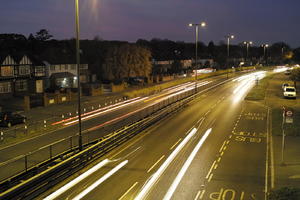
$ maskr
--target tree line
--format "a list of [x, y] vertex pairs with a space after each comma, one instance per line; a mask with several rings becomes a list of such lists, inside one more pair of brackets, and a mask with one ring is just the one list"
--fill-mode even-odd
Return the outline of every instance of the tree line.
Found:
[[[91, 40], [80, 40], [81, 52], [81, 62], [89, 64], [89, 69], [101, 80], [119, 81], [125, 78], [137, 76], [146, 77], [150, 76], [154, 74], [166, 73], [159, 70], [156, 66], [152, 66], [151, 60], [173, 60], [172, 66], [167, 73], [172, 74], [183, 72], [182, 66], [180, 60], [195, 59], [195, 44], [181, 41], [173, 41], [166, 39], [161, 39], [155, 38], [151, 40], [138, 39], [136, 42], [132, 43], [125, 41], [107, 41], [99, 39], [99, 36]], [[258, 46], [249, 46], [248, 59], [246, 59], [246, 46], [242, 43], [230, 46], [230, 58], [227, 57], [227, 44], [223, 41], [216, 44], [211, 40], [207, 45], [201, 42], [198, 43], [198, 57], [201, 59], [212, 59], [216, 62], [215, 68], [220, 69], [238, 65], [241, 59], [245, 59], [250, 62], [246, 64], [257, 64], [259, 63], [272, 65], [276, 64], [295, 63], [300, 62], [300, 47], [293, 49], [287, 44], [283, 42], [277, 42], [269, 46], [264, 53], [264, 47]], [[27, 37], [21, 34], [0, 34], [0, 50], [1, 54], [29, 54], [35, 56], [40, 59], [48, 61], [53, 64], [66, 63], [75, 63], [75, 39], [55, 40], [46, 28], [41, 30]]]

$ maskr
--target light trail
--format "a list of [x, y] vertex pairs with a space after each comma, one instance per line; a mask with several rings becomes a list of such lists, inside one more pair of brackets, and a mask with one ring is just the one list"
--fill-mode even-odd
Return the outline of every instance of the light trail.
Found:
[[193, 136], [194, 136], [197, 131], [196, 127], [195, 129], [194, 127], [190, 132], [185, 138], [176, 148], [170, 155], [166, 160], [160, 167], [151, 177], [143, 187], [141, 191], [139, 193], [135, 198], [135, 200], [139, 200], [144, 199], [147, 194], [151, 188], [155, 183], [161, 175], [166, 169], [178, 154], [187, 143], [188, 142], [189, 142], [192, 137]]
[[[86, 120], [93, 117], [109, 112], [113, 111], [126, 106], [133, 104], [137, 102], [142, 101], [148, 98], [149, 97], [146, 97], [139, 99], [135, 101], [133, 101], [129, 103], [122, 105], [113, 107], [113, 108], [99, 112], [92, 114], [91, 114], [87, 116], [82, 118], [82, 120]], [[78, 119], [62, 124], [65, 126], [73, 124], [78, 122]]]
[[52, 200], [58, 197], [65, 192], [77, 184], [84, 179], [89, 176], [96, 171], [110, 162], [108, 159], [105, 159], [87, 171], [76, 178], [65, 185], [54, 192], [48, 196], [43, 199], [46, 200]]
[[197, 153], [209, 135], [211, 133], [212, 129], [211, 127], [210, 129], [208, 129], [198, 143], [186, 161], [178, 174], [173, 182], [171, 186], [166, 194], [163, 199], [166, 200], [170, 200], [179, 184], [186, 172], [190, 165], [194, 159]]
[[128, 163], [128, 160], [125, 160], [115, 167], [110, 171], [102, 177], [95, 182], [90, 186], [79, 194], [74, 198], [72, 199], [75, 200], [79, 200], [81, 199], [97, 187], [107, 179], [110, 177], [119, 170], [123, 167]]
[[[128, 105], [128, 103], [139, 99], [142, 97], [138, 97], [133, 99], [132, 99], [121, 102], [111, 105], [110, 105], [106, 107], [100, 108], [96, 110], [85, 113], [84, 113], [81, 115], [82, 117], [93, 113], [98, 112], [112, 108], [116, 106], [121, 105], [123, 104]], [[73, 116], [75, 117], [72, 117], [58, 121], [51, 124], [51, 125], [55, 125], [67, 122], [78, 118], [78, 116]]]

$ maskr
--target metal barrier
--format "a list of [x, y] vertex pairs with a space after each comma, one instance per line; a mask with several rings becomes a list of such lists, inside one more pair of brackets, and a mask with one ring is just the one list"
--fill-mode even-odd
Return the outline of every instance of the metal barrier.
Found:
[[[66, 157], [66, 160], [63, 160], [63, 153], [70, 153], [78, 145], [75, 143], [74, 136], [68, 138], [47, 146], [37, 151], [8, 163], [6, 163], [5, 168], [10, 164], [13, 164], [24, 161], [24, 168], [19, 168], [14, 171], [17, 175], [1, 183], [0, 187], [4, 188], [12, 186], [14, 180], [17, 181], [17, 177], [27, 171], [34, 171], [29, 175], [38, 174], [26, 181], [23, 181], [16, 186], [5, 191], [1, 190], [0, 199], [31, 199], [45, 191], [60, 181], [81, 169], [93, 160], [102, 156], [114, 148], [126, 141], [169, 114], [177, 110], [187, 103], [194, 99], [198, 95], [206, 91], [211, 88], [208, 88], [196, 94], [195, 95], [195, 90], [189, 90], [183, 93], [173, 96], [158, 103], [142, 109], [137, 114], [130, 116], [130, 120], [126, 122], [128, 126], [118, 131], [106, 135], [106, 137], [94, 140], [97, 143], [86, 149], [71, 157]], [[61, 162], [53, 167], [49, 168], [44, 164], [48, 161], [56, 160], [60, 157]], [[210, 87], [212, 88], [224, 83], [225, 81]], [[82, 136], [88, 137], [89, 131]], [[5, 165], [1, 164], [0, 170]], [[41, 173], [41, 169], [46, 170]], [[84, 141], [90, 141], [88, 139]]]

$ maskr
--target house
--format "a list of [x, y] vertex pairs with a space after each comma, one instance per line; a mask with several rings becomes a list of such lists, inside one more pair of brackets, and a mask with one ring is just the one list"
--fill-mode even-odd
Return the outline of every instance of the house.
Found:
[[23, 54], [24, 55], [18, 54], [20, 55], [4, 55], [0, 56], [0, 94], [4, 94], [10, 96], [10, 95], [15, 96], [21, 96], [30, 93], [42, 93], [43, 91], [45, 72], [45, 66], [40, 62], [32, 56], [27, 55]]

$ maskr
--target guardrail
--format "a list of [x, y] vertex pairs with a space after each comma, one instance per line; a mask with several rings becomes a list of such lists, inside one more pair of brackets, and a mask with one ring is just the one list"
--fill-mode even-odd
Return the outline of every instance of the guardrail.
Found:
[[[70, 149], [65, 151], [57, 155], [53, 154], [53, 147], [47, 146], [48, 151], [44, 152], [49, 158], [41, 163], [30, 168], [24, 168], [15, 176], [7, 180], [0, 183], [0, 188], [2, 188], [0, 199], [31, 199], [45, 191], [60, 181], [82, 168], [95, 159], [104, 155], [109, 151], [131, 138], [149, 126], [158, 121], [162, 118], [185, 105], [192, 100], [198, 95], [208, 90], [226, 82], [226, 80], [207, 88], [196, 94], [194, 94], [195, 90], [189, 90], [178, 95], [174, 96], [142, 109], [137, 113], [127, 118], [122, 125], [128, 125], [125, 128], [107, 135], [106, 138], [98, 139], [94, 139], [97, 143], [83, 150], [76, 155], [70, 154], [72, 149], [74, 146], [70, 145]], [[19, 177], [23, 176], [26, 177], [26, 169], [31, 172], [29, 177], [35, 175], [26, 181], [20, 181]], [[84, 134], [85, 139], [88, 136], [89, 132]], [[53, 160], [56, 165], [49, 168], [49, 166], [53, 165]], [[86, 147], [88, 143], [86, 139], [85, 145]], [[41, 173], [41, 169], [47, 169]], [[66, 160], [62, 159], [65, 155]], [[59, 165], [56, 161], [60, 161]], [[28, 161], [28, 155], [27, 157], [27, 163]]]
[[191, 96], [194, 91], [189, 91], [184, 94], [167, 99], [157, 104], [142, 109], [139, 114], [140, 119], [136, 122], [118, 131], [111, 134], [106, 138], [80, 152], [76, 155], [70, 157], [55, 166], [50, 168], [19, 184], [19, 185], [0, 194], [0, 199], [31, 199], [40, 194], [70, 175], [79, 170], [95, 159], [100, 157], [121, 144], [125, 142], [142, 131], [143, 130], [167, 115], [177, 110], [193, 98], [186, 98]]

